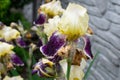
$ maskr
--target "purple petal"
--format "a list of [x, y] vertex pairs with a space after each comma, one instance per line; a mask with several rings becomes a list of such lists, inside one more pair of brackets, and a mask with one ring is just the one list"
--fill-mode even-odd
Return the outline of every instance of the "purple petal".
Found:
[[65, 36], [58, 34], [56, 32], [54, 33], [53, 33], [51, 37], [50, 38], [50, 39], [47, 44], [41, 47], [40, 46], [40, 51], [43, 52], [41, 53], [47, 57], [54, 57], [54, 56], [60, 47], [61, 48], [65, 43]]
[[19, 66], [24, 66], [24, 64], [19, 57], [15, 54], [11, 54], [11, 60], [14, 65]]
[[16, 41], [17, 45], [21, 47], [26, 47], [27, 46], [25, 41], [21, 38], [18, 38]]
[[[32, 71], [32, 74], [37, 73], [39, 76], [43, 77], [46, 76], [47, 77], [53, 76], [54, 74], [53, 73], [49, 73], [49, 70], [46, 70], [47, 67], [51, 68], [52, 69], [54, 68], [49, 65], [49, 62], [43, 62], [43, 60], [40, 60], [39, 62], [34, 65], [34, 70]], [[47, 75], [44, 75], [47, 74]], [[50, 62], [51, 62], [51, 61]], [[45, 74], [44, 73], [45, 73]], [[47, 76], [48, 75], [48, 76]]]
[[93, 58], [93, 56], [91, 50], [91, 44], [90, 40], [88, 36], [84, 36], [83, 38], [85, 42], [84, 51], [88, 57]]
[[38, 72], [38, 70], [32, 70], [32, 75]]
[[36, 21], [35, 20], [35, 24], [37, 24], [41, 25], [45, 23], [47, 17], [46, 16], [44, 13], [40, 13]]
[[53, 56], [55, 57], [48, 59], [54, 63], [59, 63], [60, 60], [62, 60], [62, 57], [58, 55]]

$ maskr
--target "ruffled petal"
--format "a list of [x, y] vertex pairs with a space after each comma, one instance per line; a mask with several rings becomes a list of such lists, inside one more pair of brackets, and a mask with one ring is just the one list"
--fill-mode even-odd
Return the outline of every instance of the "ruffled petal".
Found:
[[54, 33], [53, 33], [51, 37], [50, 38], [50, 39], [47, 44], [41, 47], [40, 46], [40, 50], [44, 56], [45, 55], [47, 57], [54, 57], [54, 56], [59, 49], [65, 44], [65, 36], [60, 34], [56, 32]]
[[14, 65], [19, 66], [24, 66], [24, 64], [22, 60], [15, 54], [13, 54], [15, 53], [11, 54], [11, 60]]
[[63, 14], [61, 18], [60, 22], [58, 26], [59, 31], [63, 34], [67, 35], [68, 40], [75, 40], [84, 35], [85, 35], [86, 31], [87, 33], [88, 26], [89, 16], [88, 16], [86, 8], [83, 7], [77, 4], [73, 3], [69, 3], [69, 4], [66, 10]]
[[0, 57], [10, 53], [14, 47], [13, 45], [3, 42], [0, 42]]
[[84, 36], [83, 38], [85, 42], [84, 51], [85, 53], [88, 57], [93, 58], [93, 55], [91, 49], [91, 44], [90, 40], [88, 36]]
[[52, 18], [48, 19], [48, 23], [45, 23], [44, 26], [44, 31], [49, 38], [52, 34], [53, 33], [58, 30], [57, 26], [60, 20], [60, 17], [59, 16], [55, 16], [55, 17], [51, 19]]
[[64, 9], [62, 9], [61, 2], [58, 0], [59, 1], [54, 0], [50, 2], [42, 5], [40, 7], [40, 11], [42, 11], [46, 13], [49, 17], [52, 17], [57, 15], [61, 15], [64, 11]]
[[32, 72], [33, 74], [37, 73], [39, 76], [44, 77], [51, 77], [55, 76], [55, 74], [54, 63], [48, 60], [43, 58], [44, 59], [42, 59], [37, 63], [34, 65], [34, 68]]

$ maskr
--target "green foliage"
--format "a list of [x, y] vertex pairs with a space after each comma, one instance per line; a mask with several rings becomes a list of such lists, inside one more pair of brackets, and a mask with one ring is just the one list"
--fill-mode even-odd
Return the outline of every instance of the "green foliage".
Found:
[[[1, 20], [4, 24], [9, 25], [10, 25], [11, 22], [18, 22], [18, 20], [19, 20], [22, 22], [23, 26], [27, 26], [24, 28], [27, 29], [31, 26], [29, 22], [23, 17], [22, 13], [18, 11], [17, 12], [13, 12], [9, 11], [11, 10], [11, 7], [16, 7], [17, 4], [18, 5], [24, 3], [24, 4], [20, 7], [19, 5], [17, 8], [22, 8], [22, 6], [31, 1], [32, 0], [25, 0], [25, 3], [22, 1], [24, 0], [0, 0], [0, 22]], [[15, 2], [17, 3], [14, 3]]]

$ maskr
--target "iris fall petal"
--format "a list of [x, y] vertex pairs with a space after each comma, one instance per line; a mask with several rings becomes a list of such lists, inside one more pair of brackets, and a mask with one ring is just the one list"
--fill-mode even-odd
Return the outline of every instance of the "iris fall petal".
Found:
[[54, 33], [53, 33], [51, 37], [50, 38], [50, 39], [46, 45], [40, 47], [40, 50], [43, 54], [44, 55], [47, 57], [54, 57], [54, 56], [58, 50], [59, 49], [65, 44], [65, 36], [60, 34], [56, 32]]
[[11, 60], [14, 65], [19, 66], [23, 66], [24, 64], [22, 61], [16, 54], [12, 53], [11, 56]]
[[90, 40], [88, 36], [84, 36], [83, 38], [85, 42], [84, 51], [85, 53], [88, 57], [93, 58], [93, 55], [91, 49], [91, 44]]

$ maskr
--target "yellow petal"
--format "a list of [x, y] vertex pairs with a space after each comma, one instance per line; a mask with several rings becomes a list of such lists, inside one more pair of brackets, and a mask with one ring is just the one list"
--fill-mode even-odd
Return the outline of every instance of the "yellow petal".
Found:
[[48, 36], [50, 37], [52, 34], [54, 32], [58, 30], [57, 26], [60, 20], [60, 17], [58, 16], [53, 17], [55, 18], [49, 19], [48, 18], [48, 23], [45, 23], [44, 26], [44, 31], [47, 35]]
[[3, 80], [22, 80], [24, 79], [20, 76], [17, 76], [13, 77], [6, 76]]
[[[84, 76], [84, 74], [83, 69], [84, 69], [86, 65], [86, 62], [83, 58], [80, 64], [82, 64], [80, 66], [76, 65], [71, 65], [70, 76], [70, 80], [82, 80]], [[60, 60], [60, 64], [63, 70], [63, 71], [65, 74], [66, 76], [67, 70], [67, 60], [65, 59], [61, 61]]]
[[83, 36], [86, 32], [88, 27], [88, 23], [89, 19], [86, 8], [83, 7], [77, 4], [73, 3], [69, 3], [69, 4], [65, 12], [64, 12], [62, 17], [61, 18], [59, 25], [58, 24], [59, 31], [66, 35], [67, 35], [68, 39], [68, 40], [72, 40], [76, 39], [81, 36]]
[[64, 9], [62, 9], [61, 4], [59, 0], [58, 1], [54, 0], [53, 1], [42, 5], [41, 7], [40, 5], [40, 10], [44, 12], [50, 17], [56, 16], [57, 15], [61, 15], [63, 13]]
[[71, 67], [70, 76], [70, 80], [82, 80], [84, 76], [84, 72], [83, 71], [80, 67], [81, 66], [73, 65]]
[[20, 34], [17, 30], [13, 29], [10, 27], [5, 27], [1, 30], [0, 31], [0, 35], [1, 33], [0, 37], [6, 40], [6, 41], [10, 41], [19, 37], [20, 35]]
[[14, 47], [14, 46], [7, 43], [1, 42], [0, 43], [0, 57], [10, 53]]

